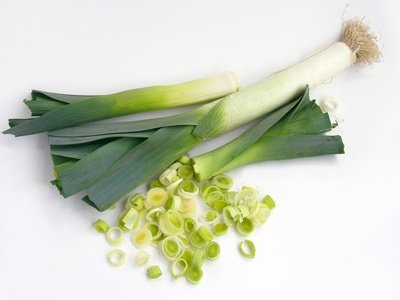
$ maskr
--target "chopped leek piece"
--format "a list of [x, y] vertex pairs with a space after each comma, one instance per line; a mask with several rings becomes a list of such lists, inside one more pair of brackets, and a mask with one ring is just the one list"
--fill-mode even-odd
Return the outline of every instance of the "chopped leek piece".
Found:
[[257, 201], [254, 206], [252, 206], [248, 207], [248, 209], [249, 213], [247, 217], [251, 219], [256, 216], [259, 210], [260, 206], [261, 203]]
[[109, 227], [109, 226], [104, 220], [100, 219], [98, 219], [93, 225], [96, 230], [100, 233], [106, 233], [108, 231]]
[[184, 228], [187, 233], [191, 233], [196, 230], [196, 224], [195, 220], [194, 220], [191, 218], [185, 218], [184, 221]]
[[203, 198], [206, 198], [208, 194], [214, 191], [222, 191], [218, 187], [210, 183], [205, 183], [203, 184], [202, 184], [200, 189], [200, 193]]
[[229, 205], [236, 206], [238, 204], [237, 201], [237, 196], [236, 198], [237, 192], [231, 191], [227, 191], [225, 194], [225, 202]]
[[181, 178], [177, 180], [173, 182], [173, 183], [169, 185], [165, 188], [169, 195], [173, 195], [176, 191], [178, 187], [183, 180], [182, 178]]
[[178, 195], [185, 199], [189, 199], [194, 197], [198, 195], [199, 191], [199, 189], [194, 181], [190, 180], [183, 180], [179, 186], [178, 189]]
[[138, 248], [142, 248], [148, 246], [150, 243], [153, 237], [152, 233], [148, 228], [144, 227], [132, 233], [131, 238], [131, 243]]
[[256, 202], [258, 202], [258, 192], [254, 189], [245, 188], [236, 194], [235, 199], [236, 203], [245, 205], [249, 207], [256, 205]]
[[145, 204], [146, 206], [151, 208], [158, 207], [162, 207], [167, 202], [168, 198], [168, 194], [165, 189], [157, 187], [149, 190], [146, 195], [146, 199]]
[[252, 221], [250, 219], [246, 218], [244, 218], [242, 222], [237, 222], [236, 225], [236, 229], [239, 234], [243, 236], [247, 236], [251, 233], [252, 233], [254, 229], [254, 225]]
[[181, 197], [176, 195], [173, 195], [169, 197], [165, 206], [166, 206], [166, 210], [172, 209], [176, 209], [179, 210], [182, 200], [181, 202]]
[[190, 265], [192, 262], [192, 260], [194, 252], [193, 250], [187, 247], [185, 249], [184, 247], [182, 254], [180, 258], [181, 259], [185, 260], [188, 265]]
[[213, 241], [208, 244], [206, 248], [206, 256], [208, 260], [215, 260], [219, 257], [220, 251], [220, 246], [217, 242]]
[[219, 201], [215, 201], [211, 203], [211, 207], [218, 212], [221, 213], [223, 210], [227, 205], [225, 201], [223, 200], [217, 200]]
[[197, 231], [200, 236], [203, 240], [207, 242], [211, 242], [214, 238], [212, 233], [208, 228], [204, 226], [200, 226]]
[[162, 274], [162, 272], [159, 266], [157, 265], [153, 265], [146, 270], [148, 278], [153, 279], [155, 279], [161, 276]]
[[138, 265], [140, 266], [144, 266], [149, 260], [151, 256], [149, 253], [143, 250], [139, 250], [135, 256], [134, 258], [134, 262]]
[[214, 202], [221, 201], [225, 201], [225, 197], [223, 193], [219, 190], [215, 191], [209, 192], [205, 198], [206, 202], [212, 203]]
[[123, 241], [123, 233], [120, 227], [114, 226], [112, 227], [110, 227], [106, 233], [106, 238], [110, 245], [116, 246], [120, 245]]
[[241, 242], [239, 246], [240, 253], [244, 256], [248, 258], [254, 258], [256, 254], [256, 249], [254, 243], [250, 240], [247, 239], [242, 241]]
[[275, 202], [271, 196], [270, 195], [266, 195], [263, 199], [262, 202], [266, 204], [271, 211], [276, 206]]
[[149, 222], [155, 222], [159, 221], [159, 219], [161, 215], [165, 210], [163, 207], [156, 207], [158, 208], [153, 208], [149, 210], [146, 214], [145, 219]]
[[166, 258], [170, 260], [175, 260], [181, 256], [183, 249], [183, 244], [181, 240], [178, 237], [174, 236], [169, 236], [165, 238], [165, 239], [161, 241], [161, 246], [160, 244], [161, 251]]
[[156, 240], [161, 237], [162, 232], [161, 231], [158, 224], [156, 223], [148, 223], [143, 227], [145, 227], [150, 231], [152, 235], [152, 239], [153, 241]]
[[244, 205], [239, 205], [235, 208], [240, 212], [240, 215], [238, 216], [240, 216], [238, 221], [241, 222], [243, 221], [243, 218], [248, 217], [250, 213], [248, 206]]
[[179, 259], [174, 261], [171, 265], [171, 273], [174, 278], [178, 278], [184, 276], [188, 268], [188, 264], [186, 260], [181, 258]]
[[213, 184], [224, 190], [229, 190], [233, 185], [233, 179], [230, 177], [226, 175], [216, 175], [218, 176], [214, 176], [212, 179]]
[[218, 223], [213, 226], [213, 232], [216, 236], [220, 236], [224, 235], [228, 232], [229, 228], [229, 226], [227, 224], [223, 223]]
[[178, 235], [184, 232], [184, 220], [182, 216], [177, 210], [171, 209], [167, 211], [161, 214], [159, 220], [159, 227], [162, 232], [166, 235]]
[[200, 222], [204, 224], [213, 224], [217, 222], [218, 220], [219, 215], [217, 211], [213, 210], [208, 210], [210, 211], [207, 211], [201, 215], [199, 217]]
[[186, 274], [186, 276], [188, 281], [193, 284], [197, 284], [201, 281], [203, 274], [203, 272], [201, 268], [196, 266], [191, 266], [187, 269]]
[[179, 237], [181, 240], [183, 244], [188, 244], [189, 242], [189, 238], [185, 235], [180, 235]]
[[179, 162], [176, 162], [172, 164], [169, 168], [169, 169], [178, 170], [182, 165], [183, 167], [183, 164]]
[[191, 160], [187, 155], [185, 155], [181, 156], [178, 160], [178, 162], [182, 163], [183, 164], [189, 164]]
[[199, 248], [195, 250], [193, 254], [191, 266], [192, 266], [202, 267], [206, 260], [206, 251], [203, 249], [199, 249]]
[[231, 225], [235, 222], [240, 220], [242, 217], [241, 212], [239, 209], [239, 208], [231, 206], [227, 206], [222, 210], [223, 218], [226, 224]]
[[112, 266], [119, 267], [123, 265], [125, 263], [126, 259], [126, 254], [123, 250], [119, 249], [116, 249], [109, 252], [108, 251], [107, 258], [109, 262]]
[[184, 179], [192, 179], [194, 175], [194, 170], [192, 166], [190, 165], [184, 165], [180, 167], [179, 168], [177, 172], [178, 176]]
[[179, 210], [183, 217], [188, 218], [186, 217], [191, 217], [196, 213], [198, 204], [197, 205], [197, 201], [195, 199], [191, 198], [192, 199], [182, 199], [181, 206]]
[[271, 209], [269, 208], [267, 204], [263, 203], [259, 203], [259, 208], [256, 215], [252, 218], [253, 223], [257, 224], [255, 225], [263, 224], [266, 222], [269, 217], [271, 213]]
[[132, 230], [137, 227], [140, 221], [140, 218], [139, 213], [134, 207], [130, 208], [124, 216], [121, 221], [121, 225], [127, 229], [130, 230]]
[[171, 185], [174, 181], [174, 179], [177, 174], [177, 173], [176, 169], [169, 168], [166, 170], [160, 175], [159, 180], [160, 181], [162, 185], [167, 186]]
[[136, 193], [127, 200], [125, 204], [125, 209], [134, 208], [138, 211], [141, 211], [144, 207], [144, 202], [146, 199], [146, 195], [142, 193]]
[[205, 247], [206, 243], [207, 243], [200, 235], [198, 231], [193, 231], [189, 236], [189, 241], [191, 245], [195, 248], [201, 248]]
[[158, 178], [153, 180], [152, 180], [149, 185], [150, 190], [151, 189], [157, 187], [163, 187], [163, 185]]

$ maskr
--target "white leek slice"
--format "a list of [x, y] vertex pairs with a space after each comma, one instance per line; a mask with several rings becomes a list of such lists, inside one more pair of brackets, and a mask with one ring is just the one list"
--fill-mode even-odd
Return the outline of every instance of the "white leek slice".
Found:
[[160, 207], [164, 206], [168, 199], [168, 194], [166, 190], [162, 188], [158, 187], [149, 190], [146, 195], [146, 203], [145, 201], [146, 206], [151, 208]]
[[138, 251], [134, 258], [134, 262], [138, 265], [140, 266], [144, 266], [149, 260], [151, 256], [149, 253], [143, 250], [139, 250], [141, 251]]
[[148, 228], [144, 227], [134, 232], [133, 232], [131, 236], [131, 240], [132, 244], [138, 248], [142, 248], [148, 246], [150, 243], [153, 237], [152, 233], [151, 232]]
[[116, 249], [109, 252], [108, 251], [107, 258], [109, 262], [112, 266], [119, 267], [123, 265], [126, 261], [126, 254], [123, 250], [119, 249]]
[[122, 229], [116, 226], [114, 226], [109, 228], [106, 234], [106, 238], [110, 245], [116, 246], [120, 245], [123, 241], [123, 234]]

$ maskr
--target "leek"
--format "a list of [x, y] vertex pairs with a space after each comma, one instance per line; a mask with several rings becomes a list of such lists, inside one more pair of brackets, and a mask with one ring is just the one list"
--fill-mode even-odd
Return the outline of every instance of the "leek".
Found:
[[[33, 134], [46, 131], [74, 126], [85, 123], [139, 112], [155, 110], [194, 104], [220, 98], [237, 90], [238, 84], [234, 73], [224, 73], [216, 76], [168, 86], [154, 86], [130, 90], [109, 95], [93, 96], [84, 97], [78, 101], [61, 106], [44, 114], [37, 118], [23, 122], [3, 132], [17, 136]], [[46, 95], [51, 97], [50, 92]]]
[[345, 22], [342, 42], [337, 42], [306, 58], [294, 65], [270, 76], [256, 84], [225, 97], [215, 105], [203, 120], [196, 127], [193, 134], [199, 138], [211, 138], [229, 131], [273, 111], [297, 97], [303, 92], [307, 85], [312, 88], [330, 79], [337, 73], [355, 64], [372, 64], [380, 59], [381, 54], [377, 44], [377, 38], [370, 31], [369, 27], [365, 25], [358, 19]]

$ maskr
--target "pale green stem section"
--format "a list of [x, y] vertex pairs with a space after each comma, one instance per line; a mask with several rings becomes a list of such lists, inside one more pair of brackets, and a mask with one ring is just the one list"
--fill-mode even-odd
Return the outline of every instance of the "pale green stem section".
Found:
[[241, 90], [222, 99], [198, 125], [195, 129], [193, 134], [200, 138], [211, 138], [229, 131], [274, 110], [298, 96], [303, 92], [307, 84], [312, 88], [331, 78], [340, 71], [345, 69], [353, 64], [356, 59], [355, 55], [347, 45], [341, 42], [337, 42], [326, 48], [306, 58], [297, 64], [284, 70], [274, 74], [257, 84]]
[[217, 99], [238, 90], [239, 86], [236, 78], [233, 73], [224, 73], [220, 75], [211, 77], [168, 86], [157, 86], [141, 88], [122, 92], [114, 94], [94, 97], [66, 105], [51, 111], [35, 119], [25, 121], [3, 132], [17, 136], [26, 135], [73, 126], [89, 122], [140, 112], [190, 105]]

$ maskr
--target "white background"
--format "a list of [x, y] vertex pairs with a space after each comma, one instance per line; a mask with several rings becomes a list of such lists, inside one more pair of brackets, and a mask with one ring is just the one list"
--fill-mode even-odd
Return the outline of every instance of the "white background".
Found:
[[[48, 182], [54, 178], [45, 134], [16, 139], [11, 136], [0, 136], [1, 177], [0, 204], [0, 299], [265, 299], [400, 299], [400, 213], [399, 180], [400, 176], [399, 77], [399, 1], [315, 1], [261, 1], [210, 0], [192, 1], [64, 0], [0, 0], [0, 122], [2, 130], [7, 129], [7, 118], [29, 115], [22, 102], [32, 88], [67, 93], [108, 93], [140, 86], [173, 83], [233, 70], [239, 74], [243, 87], [258, 81], [269, 74], [294, 63], [311, 52], [339, 39], [343, 17], [364, 16], [380, 37], [384, 52], [384, 60], [373, 68], [354, 67], [336, 76], [332, 83], [312, 90], [312, 97], [334, 96], [340, 103], [339, 116], [345, 120], [332, 133], [342, 135], [346, 146], [346, 155], [267, 163], [244, 167], [230, 173], [235, 179], [238, 187], [243, 184], [256, 186], [262, 194], [271, 193], [277, 201], [277, 208], [267, 224], [252, 236], [257, 248], [257, 257], [252, 261], [245, 260], [237, 252], [238, 237], [233, 233], [221, 239], [222, 255], [218, 261], [204, 265], [205, 276], [200, 285], [192, 286], [184, 280], [173, 281], [167, 273], [165, 264], [155, 254], [153, 262], [159, 262], [166, 275], [153, 282], [146, 278], [144, 269], [133, 265], [131, 259], [136, 251], [128, 242], [123, 246], [129, 255], [129, 263], [121, 268], [111, 268], [104, 257], [111, 248], [91, 227], [91, 222], [101, 215], [74, 197], [65, 201]], [[217, 143], [212, 142], [195, 150], [197, 154]], [[110, 211], [101, 217], [111, 221], [116, 212]]]

